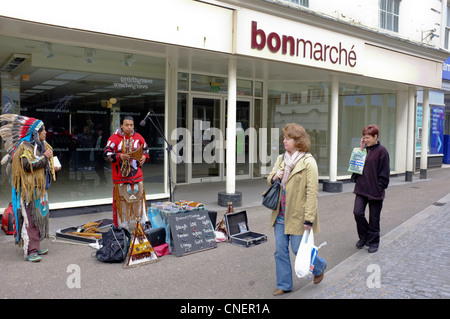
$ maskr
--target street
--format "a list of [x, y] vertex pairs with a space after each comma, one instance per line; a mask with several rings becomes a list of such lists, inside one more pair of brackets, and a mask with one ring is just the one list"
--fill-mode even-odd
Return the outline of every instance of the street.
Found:
[[[11, 241], [0, 241], [0, 298], [41, 298], [96, 299], [101, 298], [196, 299], [281, 299], [288, 298], [290, 294], [277, 297], [271, 295], [275, 287], [274, 240], [273, 231], [269, 227], [270, 211], [262, 206], [246, 208], [248, 215], [250, 230], [268, 235], [267, 242], [247, 248], [224, 242], [217, 244], [217, 248], [178, 257], [171, 255], [164, 256], [154, 263], [127, 269], [121, 264], [106, 264], [99, 261], [94, 257], [95, 250], [87, 245], [51, 239], [43, 241], [42, 246], [50, 248], [50, 252], [38, 263], [23, 261], [23, 251]], [[390, 179], [399, 181], [388, 188], [381, 219], [382, 236], [412, 217], [447, 194], [450, 189], [450, 168], [428, 170], [428, 178], [420, 181], [416, 175], [412, 183], [402, 182], [403, 176]], [[352, 211], [354, 195], [350, 192], [319, 196], [319, 205], [321, 232], [315, 235], [316, 245], [326, 241], [326, 245], [319, 250], [319, 255], [328, 262], [327, 272], [358, 251], [355, 247], [357, 237]], [[83, 215], [79, 217], [80, 224], [98, 217], [109, 218], [110, 213], [100, 213], [95, 216]], [[304, 287], [310, 282], [296, 278], [293, 293]], [[385, 254], [381, 248], [376, 254]], [[218, 216], [218, 221], [222, 216], [225, 208]], [[1, 231], [0, 239], [6, 235]], [[328, 280], [325, 272], [324, 283]], [[50, 222], [57, 222], [57, 217]], [[191, 189], [197, 186], [191, 185]]]

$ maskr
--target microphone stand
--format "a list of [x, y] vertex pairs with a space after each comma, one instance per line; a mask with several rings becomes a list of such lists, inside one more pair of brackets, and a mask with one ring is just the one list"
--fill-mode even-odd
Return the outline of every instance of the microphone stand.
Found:
[[161, 124], [160, 126], [159, 120], [158, 122], [159, 126], [156, 125], [150, 116], [154, 115], [154, 112], [149, 112], [149, 116], [148, 116], [144, 119], [144, 123], [147, 118], [148, 118], [152, 124], [161, 136], [165, 142], [167, 146], [166, 148], [168, 161], [168, 173], [169, 193], [169, 197], [171, 202], [173, 202], [172, 182], [171, 163], [171, 151], [173, 151], [173, 147], [167, 140], [165, 136], [160, 128]]

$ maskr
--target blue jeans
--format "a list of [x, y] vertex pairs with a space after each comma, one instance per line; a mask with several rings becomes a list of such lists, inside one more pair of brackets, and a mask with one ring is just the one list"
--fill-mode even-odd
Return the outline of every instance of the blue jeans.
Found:
[[[274, 254], [276, 267], [277, 288], [285, 291], [289, 291], [293, 289], [293, 278], [290, 254], [289, 249], [289, 241], [290, 241], [292, 252], [296, 255], [302, 239], [302, 235], [286, 235], [284, 232], [284, 224], [275, 223], [274, 228], [276, 250]], [[322, 273], [326, 265], [326, 261], [318, 256], [317, 255], [313, 272], [313, 275], [317, 276]]]

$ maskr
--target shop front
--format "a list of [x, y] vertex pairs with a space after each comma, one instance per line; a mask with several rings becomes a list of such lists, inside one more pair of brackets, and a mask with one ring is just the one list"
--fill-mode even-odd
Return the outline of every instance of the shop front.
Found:
[[[131, 115], [135, 120], [135, 129], [144, 136], [150, 146], [150, 164], [144, 166], [144, 172], [146, 187], [150, 196], [164, 192], [164, 148], [163, 141], [157, 130], [148, 124], [142, 128], [139, 124], [149, 109], [153, 110], [155, 119], [164, 129], [165, 103], [165, 58], [86, 48], [56, 43], [44, 42], [14, 37], [0, 36], [2, 56], [7, 56], [3, 63], [1, 83], [2, 113], [14, 113], [42, 119], [46, 126], [47, 138], [62, 165], [62, 169], [58, 174], [57, 184], [52, 190], [52, 207], [64, 207], [105, 204], [111, 203], [112, 190], [111, 165], [103, 159], [103, 149], [109, 136], [120, 127], [120, 116]], [[11, 198], [9, 178], [3, 165], [1, 171], [1, 207], [7, 206]], [[7, 153], [2, 147], [2, 157]]]
[[[102, 9], [101, 23], [93, 23], [94, 15], [73, 6], [75, 16], [87, 14], [85, 24], [73, 17], [33, 17], [31, 2], [27, 11], [8, 10], [0, 15], [2, 113], [18, 113], [42, 119], [49, 133], [48, 138], [63, 166], [57, 181], [58, 186], [51, 189], [51, 209], [111, 204], [112, 190], [110, 166], [100, 158], [105, 136], [109, 137], [119, 126], [120, 115], [132, 115], [135, 120], [135, 129], [144, 136], [150, 148], [150, 163], [143, 165], [147, 200], [169, 198], [169, 185], [225, 181], [228, 193], [235, 193], [234, 179], [262, 178], [268, 174], [276, 158], [283, 150], [281, 131], [286, 123], [296, 122], [304, 126], [312, 140], [311, 152], [318, 162], [320, 180], [333, 184], [349, 178], [348, 161], [352, 149], [358, 145], [364, 125], [375, 123], [380, 126], [380, 140], [390, 153], [391, 173], [406, 173], [414, 161], [414, 123], [417, 91], [440, 90], [443, 52], [385, 36], [329, 19], [306, 14], [293, 17], [286, 8], [281, 8], [278, 16], [230, 5], [217, 6], [197, 1], [172, 0], [183, 15], [174, 12], [168, 3], [144, 4], [156, 19], [144, 19], [143, 13], [112, 5]], [[6, 207], [10, 200], [8, 176], [2, 166], [0, 190], [0, 207]], [[124, 19], [127, 13], [136, 15], [135, 19]], [[174, 149], [167, 153], [166, 139]], [[150, 111], [151, 121], [141, 122]], [[117, 12], [124, 13], [120, 20]]]
[[[427, 158], [427, 167], [440, 167], [443, 162], [443, 159], [445, 151], [444, 126], [445, 120], [445, 114], [444, 93], [437, 91], [429, 91], [429, 109], [428, 130], [429, 138], [428, 145], [424, 147]], [[420, 162], [422, 147], [422, 140], [424, 123], [423, 122], [423, 92], [418, 92], [417, 115], [416, 126], [416, 167], [420, 167]]]
[[442, 90], [443, 98], [444, 106], [443, 104], [444, 110], [444, 115], [443, 113], [444, 118], [443, 122], [444, 124], [442, 129], [443, 131], [443, 164], [450, 164], [450, 58], [447, 58], [443, 64], [442, 77]]

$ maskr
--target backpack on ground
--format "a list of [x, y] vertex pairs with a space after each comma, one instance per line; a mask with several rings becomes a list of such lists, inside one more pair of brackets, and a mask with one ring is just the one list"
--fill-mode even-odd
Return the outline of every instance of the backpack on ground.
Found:
[[127, 255], [130, 242], [131, 236], [129, 231], [121, 227], [117, 227], [113, 225], [107, 232], [102, 234], [102, 238], [99, 242], [101, 248], [97, 250], [95, 255], [98, 260], [109, 263], [122, 262], [124, 261]]

